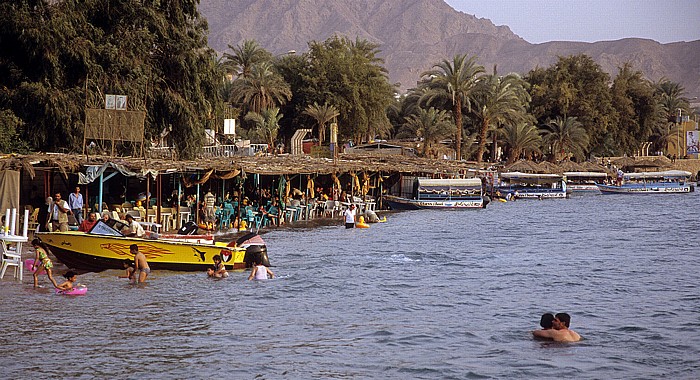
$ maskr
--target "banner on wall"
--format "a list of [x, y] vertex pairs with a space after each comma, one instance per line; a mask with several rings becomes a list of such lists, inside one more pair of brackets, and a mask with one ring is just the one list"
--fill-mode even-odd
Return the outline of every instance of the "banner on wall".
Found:
[[698, 154], [700, 151], [700, 131], [695, 130], [691, 131], [686, 131], [686, 153], [690, 155], [691, 154]]

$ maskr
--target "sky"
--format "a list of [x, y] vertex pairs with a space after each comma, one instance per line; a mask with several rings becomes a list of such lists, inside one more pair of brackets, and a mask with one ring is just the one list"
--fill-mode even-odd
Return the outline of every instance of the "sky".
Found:
[[507, 25], [516, 34], [531, 43], [539, 43], [551, 41], [575, 41], [590, 42], [614, 40], [635, 37], [652, 39], [662, 43], [700, 40], [700, 1], [696, 0], [445, 0], [456, 10], [490, 20], [496, 25]]

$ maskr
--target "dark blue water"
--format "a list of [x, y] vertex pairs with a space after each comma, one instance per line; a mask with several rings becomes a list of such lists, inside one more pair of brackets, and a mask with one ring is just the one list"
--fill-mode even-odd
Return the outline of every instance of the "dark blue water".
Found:
[[[47, 289], [34, 290], [28, 277], [22, 285], [7, 279], [0, 282], [0, 318], [2, 322], [0, 370], [1, 378], [146, 378], [341, 379], [474, 379], [502, 378], [653, 379], [666, 378], [691, 379], [700, 377], [700, 255], [698, 251], [698, 193], [687, 195], [587, 196], [558, 201], [522, 201], [492, 204], [483, 211], [416, 211], [388, 214], [388, 222], [363, 230], [347, 230], [338, 226], [278, 229], [264, 234], [278, 280], [248, 283], [246, 273], [236, 272], [227, 280], [211, 281], [202, 273], [154, 272], [145, 288], [130, 286], [113, 271], [79, 277], [91, 290], [83, 297], [57, 296]], [[581, 343], [559, 344], [536, 341], [529, 336], [543, 312], [567, 312], [572, 315], [572, 328], [584, 337]]]

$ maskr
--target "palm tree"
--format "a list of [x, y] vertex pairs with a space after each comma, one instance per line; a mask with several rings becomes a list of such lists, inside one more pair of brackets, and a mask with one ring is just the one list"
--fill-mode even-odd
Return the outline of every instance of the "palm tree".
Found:
[[269, 147], [274, 147], [279, 130], [279, 122], [283, 115], [279, 113], [279, 108], [275, 107], [268, 109], [262, 109], [260, 113], [252, 112], [248, 113], [245, 117], [246, 121], [252, 121], [255, 125], [258, 136], [267, 143]]
[[245, 77], [240, 77], [234, 81], [232, 88], [232, 94], [231, 101], [237, 103], [242, 103], [247, 106], [250, 111], [260, 113], [260, 110], [278, 105], [282, 105], [291, 99], [292, 95], [290, 87], [279, 74], [273, 71], [271, 62], [263, 62], [252, 67], [250, 75]]
[[325, 132], [327, 123], [335, 118], [340, 115], [340, 114], [336, 107], [332, 105], [329, 105], [325, 102], [323, 106], [319, 106], [317, 102], [313, 102], [315, 103], [306, 107], [304, 114], [308, 115], [318, 122], [319, 143], [321, 146], [325, 138]]
[[228, 48], [232, 50], [233, 54], [225, 53], [223, 55], [224, 62], [222, 66], [229, 75], [240, 77], [248, 77], [251, 73], [254, 66], [260, 63], [271, 59], [272, 55], [263, 48], [254, 40], [244, 40], [242, 44], [235, 46], [228, 45]]
[[653, 144], [654, 151], [661, 151], [670, 154], [668, 148], [670, 144], [674, 144], [674, 151], [678, 151], [678, 147], [680, 143], [682, 129], [677, 123], [667, 122], [664, 124], [655, 126], [651, 138], [650, 138]]
[[471, 112], [471, 97], [475, 89], [478, 75], [484, 72], [484, 67], [476, 64], [476, 56], [469, 58], [465, 55], [455, 55], [452, 62], [445, 60], [433, 66], [434, 69], [422, 73], [420, 77], [427, 77], [423, 85], [428, 88], [422, 98], [428, 105], [437, 100], [450, 100], [452, 107], [452, 113], [455, 121], [456, 131], [456, 151], [458, 160], [462, 159], [461, 149], [462, 133], [462, 108], [465, 107]]
[[577, 159], [581, 159], [585, 158], [585, 152], [589, 144], [589, 137], [583, 125], [578, 121], [576, 117], [568, 117], [557, 117], [555, 120], [551, 120], [541, 128], [542, 137], [544, 144], [550, 148], [555, 161], [563, 158], [569, 154], [573, 154]]
[[427, 110], [421, 108], [418, 113], [406, 117], [406, 122], [403, 127], [414, 133], [414, 135], [423, 139], [423, 146], [422, 153], [425, 157], [431, 152], [433, 145], [448, 136], [454, 134], [454, 126], [449, 119], [449, 116], [446, 111], [436, 109], [432, 107]]
[[673, 118], [677, 109], [681, 109], [687, 112], [689, 107], [689, 103], [687, 99], [683, 97], [686, 89], [678, 83], [672, 82], [664, 78], [655, 83], [655, 93], [660, 97], [660, 101], [666, 112], [667, 118], [670, 122]]
[[539, 131], [535, 126], [527, 122], [522, 122], [514, 124], [507, 124], [498, 132], [501, 142], [507, 147], [508, 155], [507, 165], [512, 163], [523, 155], [539, 154], [542, 141]]
[[512, 73], [505, 76], [498, 76], [494, 66], [494, 74], [481, 76], [478, 81], [476, 91], [474, 95], [474, 103], [473, 112], [480, 125], [479, 146], [477, 153], [477, 163], [482, 161], [487, 138], [487, 134], [490, 129], [494, 130], [493, 138], [492, 157], [495, 161], [496, 155], [496, 137], [499, 126], [508, 123], [513, 124], [523, 119], [526, 112], [526, 107], [531, 99], [526, 89], [527, 84], [518, 74]]

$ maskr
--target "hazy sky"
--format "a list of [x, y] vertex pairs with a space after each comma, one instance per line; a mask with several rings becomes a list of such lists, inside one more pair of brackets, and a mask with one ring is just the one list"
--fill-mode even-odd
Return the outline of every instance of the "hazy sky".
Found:
[[580, 41], [591, 42], [632, 37], [648, 38], [664, 43], [680, 41], [692, 41], [700, 39], [700, 1], [696, 0], [445, 0], [454, 8], [462, 12], [489, 19], [496, 25], [508, 25], [513, 32], [531, 43], [538, 43], [552, 41]]

